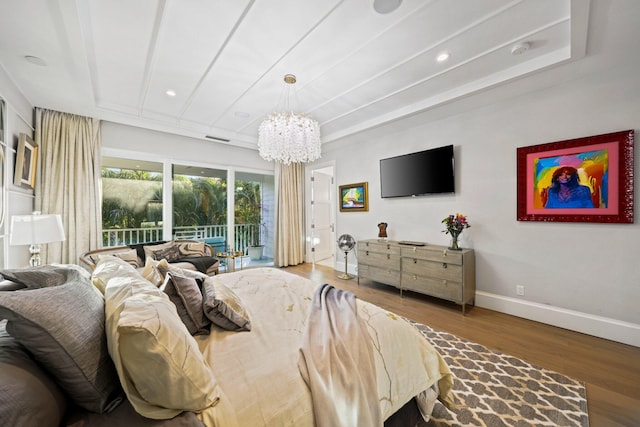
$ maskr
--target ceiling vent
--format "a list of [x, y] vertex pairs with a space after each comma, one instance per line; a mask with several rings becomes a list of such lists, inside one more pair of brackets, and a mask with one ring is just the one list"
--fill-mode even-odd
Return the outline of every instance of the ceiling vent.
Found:
[[205, 138], [216, 141], [223, 142], [227, 143], [231, 141], [228, 139], [213, 136], [209, 135], [206, 135]]

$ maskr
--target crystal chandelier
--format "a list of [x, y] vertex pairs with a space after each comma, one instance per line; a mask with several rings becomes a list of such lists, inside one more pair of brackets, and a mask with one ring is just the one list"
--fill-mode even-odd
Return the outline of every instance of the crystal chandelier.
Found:
[[[274, 160], [283, 164], [311, 162], [321, 157], [321, 147], [319, 123], [307, 114], [283, 111], [269, 114], [259, 127], [258, 146], [260, 156], [269, 161]], [[296, 76], [288, 74], [283, 78], [287, 84], [292, 85], [296, 82]], [[287, 88], [287, 108], [289, 95]]]

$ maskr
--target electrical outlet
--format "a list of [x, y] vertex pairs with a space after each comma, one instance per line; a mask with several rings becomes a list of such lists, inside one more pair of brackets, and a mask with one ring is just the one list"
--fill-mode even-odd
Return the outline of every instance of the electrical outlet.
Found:
[[516, 294], [519, 296], [524, 296], [525, 294], [525, 286], [521, 285], [517, 285], [516, 288]]

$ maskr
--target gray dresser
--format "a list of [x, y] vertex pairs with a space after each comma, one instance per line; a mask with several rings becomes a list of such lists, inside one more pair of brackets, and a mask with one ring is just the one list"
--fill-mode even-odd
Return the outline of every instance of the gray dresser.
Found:
[[444, 246], [402, 244], [396, 241], [385, 241], [374, 239], [359, 241], [357, 245], [358, 271], [358, 281], [363, 278], [397, 287], [401, 291], [408, 290], [455, 302], [461, 305], [464, 314], [466, 304], [475, 304], [475, 255], [473, 249], [451, 250]]

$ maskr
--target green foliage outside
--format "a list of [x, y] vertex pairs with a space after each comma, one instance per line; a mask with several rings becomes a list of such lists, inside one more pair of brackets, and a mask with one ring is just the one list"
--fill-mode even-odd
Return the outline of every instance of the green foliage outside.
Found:
[[[103, 229], [141, 228], [145, 226], [158, 227], [162, 219], [162, 175], [145, 171], [102, 168], [103, 194], [102, 214], [103, 218]], [[217, 178], [197, 177], [178, 175], [173, 178], [173, 218], [175, 226], [227, 225], [226, 181]], [[244, 230], [246, 240], [252, 244], [260, 244], [261, 206], [261, 184], [255, 182], [237, 181], [235, 196], [235, 224], [251, 224], [255, 226]]]
[[261, 236], [264, 226], [262, 221], [261, 202], [261, 184], [256, 182], [241, 181], [237, 181], [236, 185], [234, 213], [236, 224], [249, 224], [253, 226], [244, 228], [237, 231], [241, 234], [241, 241], [246, 241], [252, 246], [256, 246], [261, 244]]

